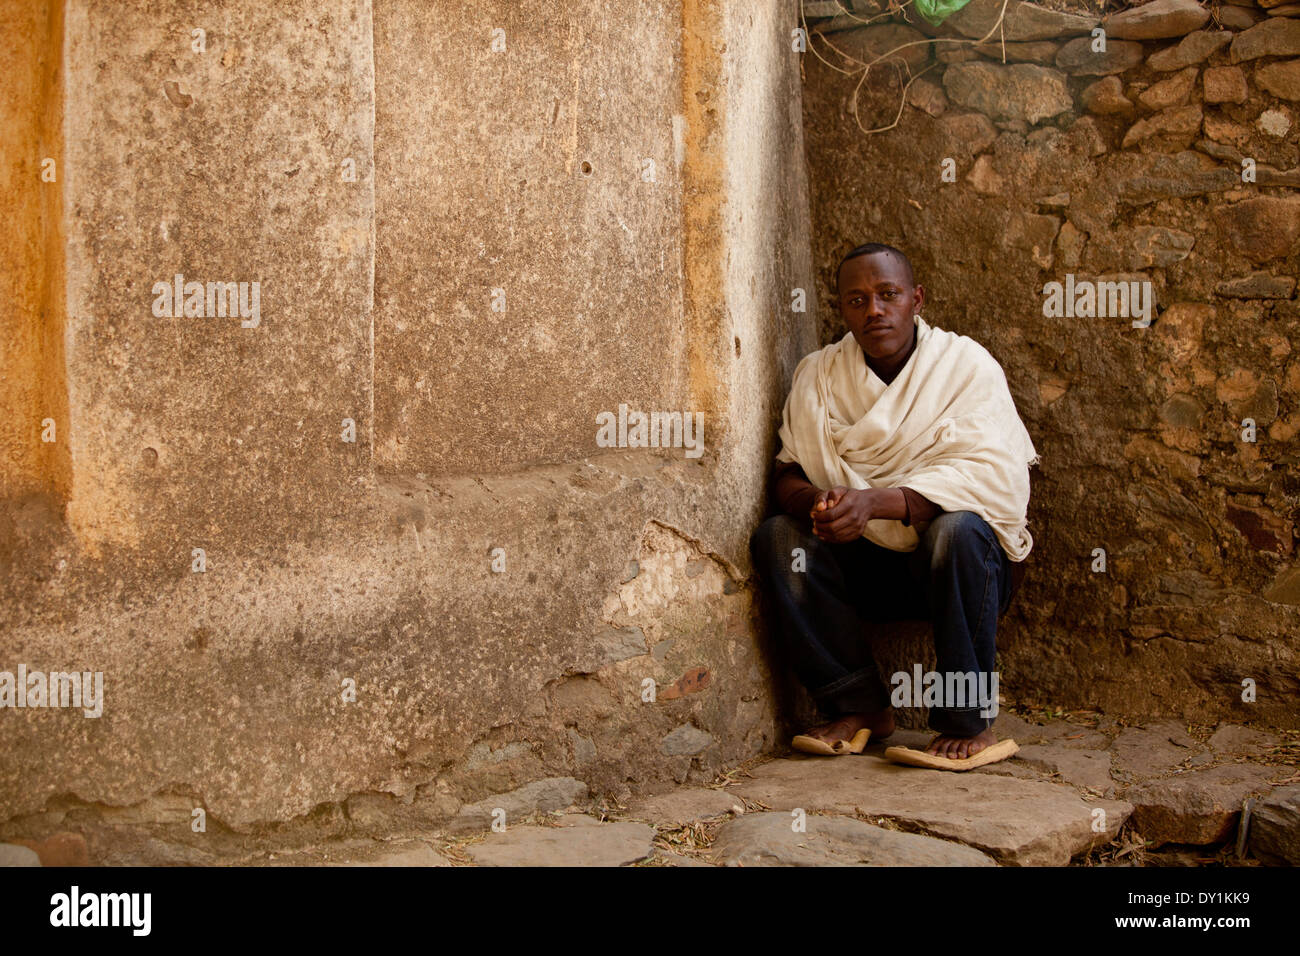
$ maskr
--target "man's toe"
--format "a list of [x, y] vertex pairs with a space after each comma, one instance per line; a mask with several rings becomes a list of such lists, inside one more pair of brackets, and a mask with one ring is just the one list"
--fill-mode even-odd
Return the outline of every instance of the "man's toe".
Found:
[[832, 744], [843, 737], [839, 732], [842, 728], [835, 723], [828, 723], [816, 727], [808, 731], [807, 735], [820, 740], [828, 744]]

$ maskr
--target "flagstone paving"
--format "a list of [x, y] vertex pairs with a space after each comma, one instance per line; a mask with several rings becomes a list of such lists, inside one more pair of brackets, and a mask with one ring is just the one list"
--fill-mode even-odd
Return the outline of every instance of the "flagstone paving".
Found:
[[995, 866], [995, 861], [985, 854], [962, 844], [914, 834], [894, 831], [850, 817], [836, 816], [808, 816], [797, 829], [789, 813], [764, 812], [736, 818], [723, 825], [712, 847], [714, 855], [720, 862], [746, 866]]
[[494, 866], [618, 866], [646, 859], [652, 852], [655, 829], [647, 824], [626, 822], [603, 824], [588, 816], [573, 814], [566, 816], [552, 826], [522, 826], [508, 829], [502, 833], [489, 833], [483, 843], [470, 847], [468, 852], [477, 864]]
[[713, 786], [680, 786], [615, 805], [572, 777], [548, 778], [470, 802], [438, 826], [385, 817], [386, 800], [348, 800], [351, 813], [324, 808], [305, 820], [257, 835], [235, 834], [216, 824], [208, 834], [189, 832], [188, 798], [176, 798], [182, 825], [160, 823], [156, 809], [84, 807], [71, 812], [49, 811], [15, 831], [0, 833], [0, 865], [211, 865], [433, 867], [482, 866], [937, 866], [1139, 864], [1145, 859], [1192, 865], [1202, 862], [1300, 864], [1300, 735], [1227, 725], [1191, 731], [1177, 720], [1158, 720], [1127, 728], [1109, 719], [1031, 721], [1004, 711], [996, 722], [999, 736], [1016, 738], [1022, 750], [1009, 760], [962, 774], [897, 765], [883, 759], [885, 744], [924, 748], [931, 734], [902, 728], [884, 742], [871, 742], [862, 755], [827, 758], [791, 753], [759, 758], [726, 774]]
[[737, 794], [775, 809], [821, 811], [893, 822], [909, 830], [964, 843], [992, 855], [1001, 863], [1019, 865], [1065, 865], [1076, 855], [1111, 840], [1133, 808], [1127, 803], [1101, 799], [1085, 802], [1074, 791], [1056, 784], [974, 772], [956, 773], [903, 766], [869, 753], [853, 758], [793, 758], [772, 761], [754, 769], [752, 778], [733, 789]]

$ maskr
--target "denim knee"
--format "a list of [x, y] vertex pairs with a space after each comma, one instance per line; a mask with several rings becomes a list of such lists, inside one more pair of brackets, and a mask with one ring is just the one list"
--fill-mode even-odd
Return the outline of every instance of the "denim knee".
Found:
[[996, 541], [996, 535], [984, 519], [972, 511], [944, 512], [933, 520], [926, 532], [925, 537], [930, 549], [932, 565], [939, 566], [947, 563], [957, 556], [973, 556], [982, 560], [988, 549], [989, 544]]

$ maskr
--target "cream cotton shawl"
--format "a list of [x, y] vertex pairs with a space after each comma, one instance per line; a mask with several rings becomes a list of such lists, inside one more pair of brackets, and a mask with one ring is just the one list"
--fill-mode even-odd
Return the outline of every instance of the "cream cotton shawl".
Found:
[[[840, 485], [856, 489], [910, 487], [946, 511], [973, 511], [991, 526], [1011, 561], [1023, 561], [1034, 545], [1025, 522], [1030, 493], [1029, 468], [1040, 460], [1015, 407], [1001, 366], [983, 346], [968, 337], [936, 328], [916, 316], [916, 349], [888, 386], [867, 365], [865, 356], [852, 333], [803, 359], [796, 369], [779, 433], [782, 446], [778, 461], [799, 463], [808, 479], [820, 489]], [[913, 551], [920, 541], [916, 530], [892, 519], [872, 519], [863, 537], [894, 551]]]

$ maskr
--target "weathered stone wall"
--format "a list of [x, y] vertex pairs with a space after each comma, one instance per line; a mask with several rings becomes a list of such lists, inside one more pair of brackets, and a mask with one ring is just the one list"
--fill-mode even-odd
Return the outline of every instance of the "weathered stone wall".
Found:
[[[993, 41], [974, 47], [997, 23], [1001, 0], [974, 0], [939, 29], [886, 22], [850, 29], [850, 18], [818, 22], [830, 30], [807, 59], [804, 106], [823, 342], [841, 334], [829, 297], [837, 261], [853, 245], [873, 239], [906, 249], [928, 294], [926, 316], [933, 324], [977, 338], [999, 359], [1043, 461], [1034, 474], [1029, 526], [1036, 542], [1025, 583], [999, 633], [1005, 696], [1135, 715], [1158, 714], [1299, 726], [1300, 570], [1295, 567], [1300, 417], [1300, 312], [1294, 292], [1300, 259], [1299, 6], [1219, 5], [1217, 22], [1195, 0], [1161, 0], [1102, 20], [1013, 2]], [[1078, 281], [1150, 281], [1157, 309], [1151, 327], [1134, 328], [1130, 317], [1047, 316], [1045, 286]], [[880, 63], [866, 79], [837, 72], [911, 41], [905, 66]], [[867, 134], [894, 121], [907, 71], [917, 76], [895, 128]], [[1257, 702], [1241, 700], [1246, 679], [1256, 682]], [[1106, 30], [1106, 52], [1092, 48], [1097, 26]], [[1246, 418], [1255, 422], [1255, 441], [1242, 440]], [[1105, 550], [1106, 572], [1093, 571], [1098, 548]]]
[[[617, 393], [632, 408], [682, 408], [687, 332], [682, 320], [681, 192], [685, 157], [677, 12], [645, 4], [602, 4], [600, 16], [568, 18], [561, 29], [534, 33], [536, 9], [505, 4], [490, 21], [506, 32], [507, 56], [478, 41], [488, 24], [478, 3], [429, 4], [413, 0], [376, 6], [376, 185], [379, 210], [375, 332], [377, 463], [383, 468], [432, 473], [507, 469], [590, 454], [594, 416]], [[455, 74], [437, 73], [430, 65], [461, 62]]]
[[[402, 817], [461, 828], [483, 825], [485, 808], [560, 805], [586, 791], [618, 798], [665, 780], [698, 780], [774, 745], [778, 719], [748, 572], [747, 538], [760, 517], [777, 419], [795, 363], [835, 331], [827, 290], [840, 254], [868, 237], [899, 243], [914, 255], [935, 324], [977, 337], [1002, 361], [1038, 448], [1030, 576], [1003, 630], [1004, 693], [1111, 711], [1293, 725], [1300, 573], [1293, 570], [1300, 359], [1295, 356], [1298, 164], [1292, 8], [1220, 7], [1224, 30], [1184, 4], [1151, 3], [1131, 40], [1112, 21], [1104, 59], [1087, 47], [1093, 20], [1013, 5], [1006, 48], [909, 47], [915, 81], [897, 128], [868, 137], [847, 112], [856, 80], [792, 51], [796, 3], [707, 0], [517, 4], [343, 0], [306, 4], [8, 3], [0, 35], [22, 74], [3, 100], [4, 200], [12, 230], [2, 281], [18, 306], [3, 318], [7, 356], [0, 506], [0, 671], [103, 671], [103, 717], [57, 708], [0, 708], [0, 819], [35, 833], [42, 808], [101, 804], [187, 830], [194, 805], [235, 828], [300, 816], [378, 828]], [[1067, 276], [1150, 280], [1160, 310], [1154, 322], [1044, 316], [1042, 287]], [[705, 413], [704, 452], [598, 447], [594, 416], [619, 408]], [[156, 283], [259, 282], [259, 316], [155, 315]], [[988, 0], [976, 0], [942, 29], [835, 30], [830, 40], [856, 56], [916, 38], [980, 38], [992, 24]], [[877, 68], [855, 96], [865, 126], [892, 122], [902, 85]], [[799, 288], [820, 290], [804, 313], [790, 309]], [[1258, 682], [1258, 703], [1241, 703], [1242, 679]], [[39, 178], [46, 153], [59, 160], [56, 180]], [[43, 418], [56, 419], [57, 440], [40, 442]]]
[[[747, 537], [759, 518], [777, 415], [795, 362], [816, 344], [815, 311], [791, 312], [790, 289], [812, 285], [792, 2], [556, 3], [535, 4], [343, 0], [289, 4], [71, 3], [52, 50], [66, 77], [66, 156], [58, 182], [66, 262], [66, 419], [58, 423], [72, 476], [35, 519], [23, 511], [24, 463], [5, 464], [0, 671], [103, 671], [103, 716], [60, 708], [0, 709], [0, 818], [35, 833], [43, 807], [106, 804], [188, 831], [193, 806], [234, 828], [299, 816], [378, 827], [401, 817], [480, 826], [482, 801], [518, 810], [586, 792], [619, 797], [662, 780], [701, 780], [774, 744], [776, 720], [748, 579]], [[620, 408], [705, 413], [704, 453], [597, 446], [595, 415]], [[155, 315], [155, 283], [260, 282], [260, 316]], [[5, 412], [29, 436], [45, 409], [5, 391]], [[34, 353], [14, 363], [35, 382]], [[38, 195], [25, 177], [16, 206]]]

